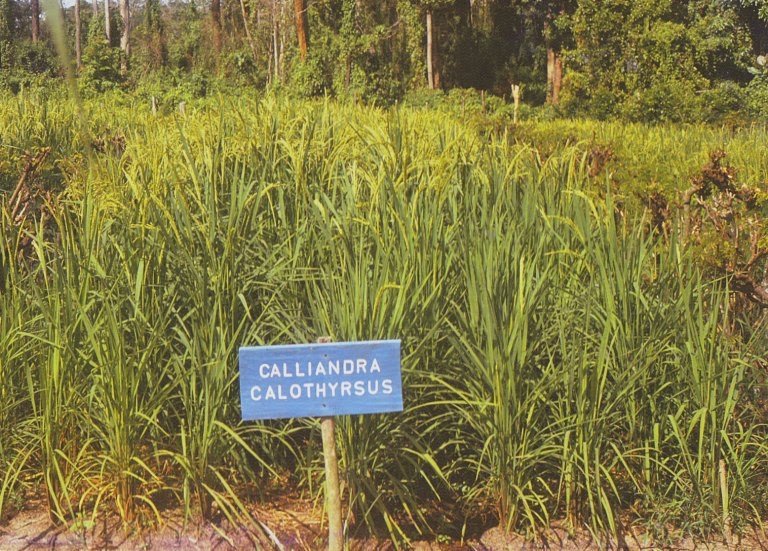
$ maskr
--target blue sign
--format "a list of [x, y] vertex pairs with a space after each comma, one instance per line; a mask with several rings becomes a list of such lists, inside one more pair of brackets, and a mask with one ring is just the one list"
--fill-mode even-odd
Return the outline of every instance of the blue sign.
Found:
[[350, 414], [366, 414], [403, 411], [399, 340], [248, 347], [240, 347], [239, 354], [241, 406], [243, 420], [269, 419], [316, 416], [321, 417]]

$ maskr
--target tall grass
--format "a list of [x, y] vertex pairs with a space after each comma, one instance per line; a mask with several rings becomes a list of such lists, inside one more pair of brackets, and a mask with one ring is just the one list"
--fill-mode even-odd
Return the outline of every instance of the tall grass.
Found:
[[[506, 529], [536, 531], [555, 519], [565, 519], [572, 529], [585, 525], [598, 537], [620, 537], [630, 521], [662, 530], [671, 521], [694, 533], [737, 528], [766, 512], [755, 490], [766, 478], [765, 417], [759, 405], [753, 355], [763, 353], [760, 342], [746, 343], [731, 333], [727, 281], [707, 281], [677, 238], [649, 234], [641, 210], [628, 210], [623, 189], [591, 171], [588, 139], [535, 146], [511, 135], [488, 137], [436, 113], [263, 99], [223, 98], [187, 108], [187, 115], [154, 115], [130, 97], [105, 105], [86, 103], [94, 152], [91, 160], [80, 154], [82, 135], [69, 130], [75, 111], [63, 102], [47, 100], [32, 114], [30, 97], [0, 101], [4, 143], [53, 147], [55, 162], [35, 176], [66, 182], [50, 221], [21, 226], [3, 209], [0, 292], [0, 394], [0, 512], [11, 514], [24, 494], [44, 490], [52, 517], [61, 522], [114, 512], [127, 522], [146, 517], [162, 519], [164, 507], [178, 503], [188, 514], [248, 521], [248, 505], [266, 482], [318, 494], [322, 465], [314, 420], [239, 422], [236, 352], [239, 345], [314, 341], [320, 335], [340, 340], [402, 338], [405, 405], [403, 414], [342, 418], [337, 433], [349, 535], [361, 529], [388, 534], [398, 541], [443, 531], [459, 538], [463, 525], [490, 514]], [[657, 130], [607, 126], [600, 131], [644, 141]], [[681, 128], [694, 143], [716, 143], [725, 135]], [[683, 179], [700, 154], [694, 146], [672, 173]], [[760, 155], [738, 150], [745, 167], [762, 166]]]

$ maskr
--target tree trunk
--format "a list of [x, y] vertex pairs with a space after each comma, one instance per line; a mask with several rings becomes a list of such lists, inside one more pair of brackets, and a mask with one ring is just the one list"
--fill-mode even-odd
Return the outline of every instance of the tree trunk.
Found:
[[211, 5], [210, 9], [213, 32], [213, 36], [214, 48], [217, 54], [220, 54], [222, 49], [222, 33], [221, 10], [221, 4], [220, 0], [211, 0]]
[[429, 89], [435, 89], [435, 86], [433, 70], [433, 50], [432, 19], [432, 11], [428, 9], [426, 16], [426, 31], [427, 37], [426, 56], [428, 83]]
[[294, 0], [294, 6], [296, 27], [297, 31], [300, 56], [302, 60], [305, 60], [307, 56], [309, 43], [309, 29], [308, 24], [306, 0]]
[[92, 14], [94, 18], [98, 18], [98, 0], [92, 0]]
[[547, 58], [546, 71], [547, 75], [546, 96], [546, 103], [551, 105], [552, 101], [554, 76], [555, 57], [554, 51], [551, 47], [547, 49]]
[[556, 105], [559, 103], [559, 96], [562, 85], [562, 59], [559, 53], [554, 48], [548, 47], [547, 52], [547, 104]]
[[258, 59], [256, 46], [250, 30], [249, 20], [244, 0], [240, 0], [241, 13], [243, 21], [244, 28], [251, 52], [253, 58], [254, 64], [258, 65]]
[[454, 4], [454, 9], [458, 15], [461, 25], [466, 28], [472, 28], [472, 0], [455, 0]]
[[440, 36], [433, 19], [432, 32], [433, 37], [432, 42], [432, 68], [434, 89], [440, 90], [442, 86], [440, 65], [440, 50], [438, 46], [438, 41], [435, 37]]
[[110, 0], [104, 0], [104, 7], [105, 15], [104, 13], [105, 21], [105, 31], [106, 39], [111, 47], [111, 32], [110, 9]]
[[279, 0], [272, 0], [272, 19], [273, 27], [272, 31], [273, 47], [274, 75], [275, 81], [280, 81], [280, 39], [279, 16]]
[[123, 27], [120, 42], [120, 46], [123, 53], [121, 61], [121, 70], [123, 74], [127, 74], [131, 50], [130, 45], [130, 32], [131, 28], [130, 19], [130, 9], [129, 0], [120, 0], [120, 13], [123, 24]]
[[40, 31], [40, 11], [39, 0], [31, 0], [32, 21], [31, 26], [31, 31], [32, 39], [33, 43], [37, 43], [39, 39]]
[[74, 10], [75, 26], [75, 43], [76, 65], [77, 69], [80, 70], [82, 66], [81, 37], [81, 21], [80, 4], [80, 0], [75, 0]]
[[554, 105], [559, 105], [559, 97], [562, 86], [563, 68], [562, 57], [559, 52], [555, 52], [555, 65], [553, 82], [553, 86], [552, 101]]

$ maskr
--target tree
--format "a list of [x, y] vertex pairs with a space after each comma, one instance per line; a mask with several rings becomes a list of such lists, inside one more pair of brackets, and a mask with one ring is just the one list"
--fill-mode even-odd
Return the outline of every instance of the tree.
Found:
[[75, 42], [76, 64], [78, 71], [82, 68], [82, 56], [81, 45], [82, 41], [81, 34], [81, 23], [80, 0], [75, 0], [74, 10], [75, 24]]
[[441, 86], [441, 74], [438, 59], [438, 46], [434, 38], [436, 34], [434, 15], [435, 11], [448, 6], [452, 4], [454, 0], [422, 0], [422, 4], [425, 10], [426, 24], [426, 54], [427, 76], [427, 81], [429, 89], [439, 89]]
[[309, 30], [306, 0], [294, 0], [294, 8], [299, 50], [300, 56], [302, 60], [306, 60], [309, 44]]
[[31, 10], [32, 14], [31, 31], [32, 42], [37, 43], [39, 39], [40, 31], [40, 9], [39, 0], [31, 0]]
[[426, 15], [426, 51], [428, 83], [428, 87], [431, 89], [435, 89], [440, 83], [436, 84], [435, 79], [435, 66], [433, 57], [434, 53], [433, 36], [433, 13], [431, 8], [427, 8]]
[[244, 29], [253, 60], [254, 63], [258, 63], [258, 59], [256, 45], [252, 34], [250, 28], [248, 12], [245, 4], [245, 0], [240, 0], [240, 5], [243, 24]]
[[272, 20], [272, 45], [271, 45], [273, 57], [272, 64], [273, 62], [274, 80], [279, 82], [281, 78], [281, 68], [282, 50], [281, 45], [282, 43], [280, 27], [280, 0], [272, 0], [271, 18]]
[[83, 53], [83, 67], [79, 81], [80, 85], [85, 89], [95, 92], [101, 92], [116, 88], [121, 81], [120, 66], [120, 50], [112, 47], [106, 39], [99, 20], [92, 19], [89, 27], [87, 40]]
[[130, 33], [131, 29], [130, 12], [130, 7], [129, 0], [120, 0], [119, 2], [121, 19], [122, 19], [122, 30], [120, 43], [120, 47], [123, 53], [121, 60], [121, 71], [123, 74], [127, 73], [131, 50], [130, 45]]
[[112, 42], [111, 41], [111, 30], [110, 7], [110, 0], [104, 0], [104, 6], [105, 36], [108, 44], [111, 46]]
[[590, 114], [605, 117], [618, 115], [637, 120], [683, 120], [695, 118], [702, 112], [700, 91], [710, 88], [712, 82], [746, 74], [745, 57], [750, 50], [748, 33], [739, 22], [733, 7], [720, 3], [714, 4], [708, 0], [639, 0], [633, 3], [622, 0], [579, 0], [573, 19], [574, 48], [568, 54], [569, 74], [566, 78], [569, 102], [573, 106], [585, 107]]
[[765, 21], [768, 21], [768, 0], [738, 0], [741, 5], [753, 7], [757, 10], [759, 17]]
[[543, 38], [547, 52], [547, 87], [546, 102], [556, 106], [559, 102], [563, 79], [563, 65], [562, 50], [570, 30], [569, 26], [570, 16], [575, 8], [574, 0], [543, 0], [537, 8], [540, 12], [545, 14], [545, 19], [543, 25]]
[[14, 61], [14, 26], [15, 26], [13, 5], [12, 0], [0, 0], [0, 74], [12, 68]]
[[210, 10], [211, 18], [211, 23], [213, 30], [213, 38], [214, 48], [217, 54], [220, 54], [222, 49], [222, 32], [221, 9], [221, 5], [220, 0], [211, 0], [211, 6]]
[[147, 0], [144, 6], [143, 19], [143, 29], [141, 25], [136, 31], [139, 35], [133, 32], [134, 44], [140, 48], [144, 48], [145, 54], [144, 61], [145, 65], [144, 70], [156, 70], [166, 65], [168, 55], [167, 48], [166, 35], [162, 15], [162, 9], [160, 0]]

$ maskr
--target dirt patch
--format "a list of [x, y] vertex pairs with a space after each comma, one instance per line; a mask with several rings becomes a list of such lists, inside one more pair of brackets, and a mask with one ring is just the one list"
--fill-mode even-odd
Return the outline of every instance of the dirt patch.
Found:
[[[215, 522], [185, 522], [181, 509], [164, 511], [162, 526], [140, 528], [121, 525], [118, 519], [103, 519], [85, 528], [81, 522], [59, 527], [51, 522], [41, 503], [33, 503], [0, 526], [0, 551], [14, 551], [47, 549], [70, 550], [112, 549], [130, 551], [199, 551], [256, 549], [290, 551], [310, 551], [326, 549], [325, 528], [322, 519], [322, 512], [307, 501], [288, 497], [258, 505], [251, 512], [253, 522], [251, 526], [232, 526], [226, 519]], [[730, 545], [723, 541], [696, 542], [687, 538], [672, 545], [657, 546], [642, 532], [632, 530], [619, 542], [595, 542], [587, 530], [572, 532], [554, 522], [552, 527], [530, 540], [517, 533], [506, 534], [499, 526], [485, 531], [479, 539], [461, 542], [414, 541], [410, 548], [416, 551], [523, 551], [554, 550], [583, 551], [595, 549], [623, 549], [637, 551], [653, 549], [726, 551], [768, 549], [766, 534], [759, 530], [734, 538]], [[353, 551], [387, 551], [395, 549], [390, 541], [371, 538], [350, 540], [347, 547]]]

